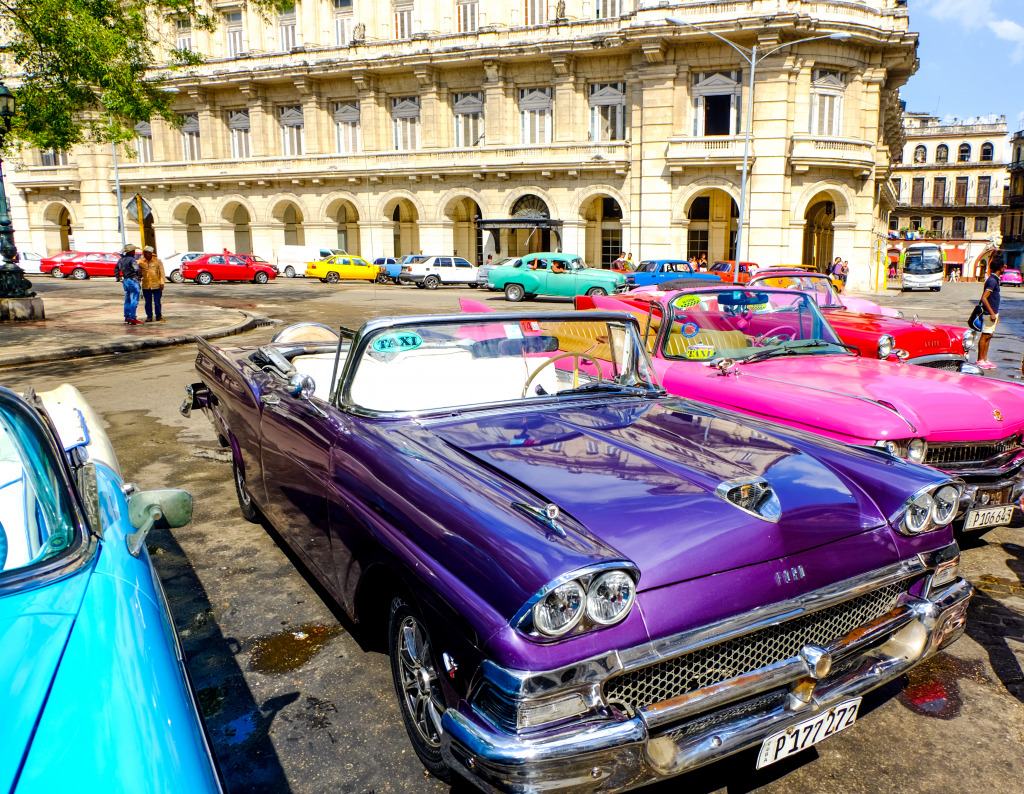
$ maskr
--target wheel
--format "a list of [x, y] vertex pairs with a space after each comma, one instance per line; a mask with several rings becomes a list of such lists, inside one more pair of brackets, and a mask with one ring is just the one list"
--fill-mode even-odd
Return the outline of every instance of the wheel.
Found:
[[424, 278], [423, 283], [424, 288], [431, 290], [437, 289], [440, 284], [440, 280], [437, 276], [433, 275], [429, 275]]
[[468, 284], [469, 287], [475, 289], [479, 286], [478, 283], [474, 282]]
[[442, 732], [441, 719], [446, 709], [432, 647], [427, 629], [415, 611], [399, 597], [392, 602], [389, 626], [389, 652], [393, 681], [403, 721], [415, 752], [429, 772], [446, 783], [451, 779], [451, 770], [444, 761], [440, 749]]
[[422, 281], [420, 282], [416, 282], [416, 287], [422, 289], [426, 287]]
[[340, 280], [338, 272], [332, 271], [328, 271], [326, 278], [327, 282], [332, 284], [336, 283]]
[[384, 284], [388, 282], [388, 277], [384, 271], [380, 271], [374, 279], [374, 283], [380, 284]]
[[78, 280], [83, 280], [88, 279], [88, 274], [83, 268], [77, 267], [72, 270], [71, 274], [71, 278]]
[[170, 281], [174, 283], [183, 283], [184, 279], [181, 273], [180, 269], [174, 269], [169, 276]]
[[567, 352], [556, 355], [549, 359], [534, 370], [526, 380], [520, 397], [527, 398], [529, 387], [537, 377], [539, 373], [549, 366], [560, 360], [567, 358], [572, 358], [574, 362], [573, 367], [573, 389], [578, 386], [581, 361], [587, 361], [595, 368], [598, 383], [604, 380], [600, 365], [596, 359], [586, 353]]
[[253, 502], [247, 488], [244, 472], [235, 459], [233, 459], [232, 464], [236, 494], [238, 500], [241, 513], [246, 520], [253, 523], [260, 523], [260, 511]]
[[267, 273], [263, 271], [260, 271], [255, 274], [254, 278], [254, 282], [258, 284], [266, 284], [269, 279]]
[[53, 278], [57, 278], [59, 279], [64, 278], [64, 274], [60, 270], [60, 266], [55, 266], [48, 272]]
[[392, 278], [391, 280], [393, 284], [398, 285], [402, 284], [399, 278]]
[[295, 271], [293, 266], [289, 265], [285, 267], [284, 273], [285, 277], [290, 278], [295, 278]]
[[759, 347], [764, 346], [766, 342], [772, 342], [776, 340], [779, 342], [792, 340], [798, 336], [797, 330], [791, 326], [782, 325], [774, 328], [756, 337], [752, 343], [752, 347]]
[[513, 302], [517, 302], [522, 301], [525, 295], [525, 291], [521, 284], [507, 284], [504, 289], [506, 300]]
[[209, 285], [213, 280], [212, 276], [208, 271], [203, 271], [198, 273], [194, 280], [196, 284], [205, 285]]
[[585, 293], [589, 296], [607, 296], [608, 294], [607, 290], [603, 288], [599, 287], [593, 287]]

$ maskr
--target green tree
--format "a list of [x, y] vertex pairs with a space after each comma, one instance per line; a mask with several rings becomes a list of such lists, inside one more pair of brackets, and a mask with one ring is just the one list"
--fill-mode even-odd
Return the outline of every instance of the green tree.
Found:
[[[28, 145], [44, 149], [68, 150], [73, 144], [127, 141], [134, 137], [133, 125], [158, 115], [176, 124], [180, 118], [170, 109], [175, 96], [165, 90], [165, 79], [154, 72], [159, 33], [153, 22], [158, 19], [188, 19], [195, 29], [213, 30], [217, 18], [204, 11], [199, 0], [0, 0], [0, 76], [17, 97], [18, 111], [12, 137]], [[175, 68], [201, 62], [202, 56], [192, 52], [170, 49]], [[254, 0], [257, 6], [269, 10], [275, 0]]]

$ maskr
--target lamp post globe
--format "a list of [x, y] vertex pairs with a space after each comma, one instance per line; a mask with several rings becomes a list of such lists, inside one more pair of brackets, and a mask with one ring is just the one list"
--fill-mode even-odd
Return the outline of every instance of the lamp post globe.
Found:
[[[36, 296], [31, 290], [31, 282], [24, 278], [24, 272], [17, 264], [18, 254], [14, 241], [14, 232], [8, 206], [1, 165], [0, 168], [0, 254], [3, 260], [3, 265], [0, 269], [0, 299], [19, 298], [30, 298]], [[16, 111], [16, 98], [8, 88], [0, 81], [0, 148], [11, 130]]]

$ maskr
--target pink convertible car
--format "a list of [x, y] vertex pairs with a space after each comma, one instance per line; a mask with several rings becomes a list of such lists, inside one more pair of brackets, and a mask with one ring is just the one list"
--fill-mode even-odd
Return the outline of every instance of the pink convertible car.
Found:
[[1010, 383], [862, 357], [843, 344], [810, 296], [790, 290], [759, 288], [695, 288], [663, 294], [635, 293], [605, 298], [577, 298], [578, 308], [626, 309], [638, 315], [662, 383], [670, 393], [729, 408], [928, 465], [965, 480], [967, 486], [959, 515], [961, 528], [977, 529], [1008, 524], [1024, 491], [1024, 389]]

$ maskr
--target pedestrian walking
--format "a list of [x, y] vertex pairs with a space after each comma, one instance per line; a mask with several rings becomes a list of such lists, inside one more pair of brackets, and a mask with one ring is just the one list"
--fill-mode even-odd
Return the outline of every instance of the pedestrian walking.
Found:
[[132, 244], [128, 244], [122, 250], [121, 255], [115, 267], [115, 278], [122, 283], [125, 295], [124, 306], [124, 323], [133, 325], [142, 324], [136, 317], [141, 288], [140, 284], [141, 272], [136, 262], [135, 253], [137, 247]]
[[990, 274], [984, 284], [983, 291], [980, 301], [983, 312], [983, 322], [978, 347], [977, 366], [986, 369], [996, 368], [996, 365], [991, 362], [987, 358], [991, 339], [999, 320], [1000, 298], [1000, 276], [1005, 267], [1004, 262], [1000, 259], [993, 262], [990, 267]]
[[141, 258], [137, 263], [141, 273], [141, 284], [146, 316], [146, 322], [163, 322], [162, 311], [162, 292], [165, 281], [164, 276], [164, 266], [161, 260], [155, 256], [154, 249], [150, 246], [145, 246]]
[[612, 269], [617, 270], [622, 270], [624, 267], [626, 256], [625, 252], [621, 252], [617, 259], [612, 263]]

